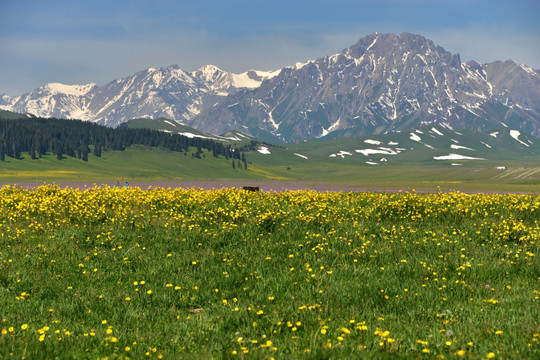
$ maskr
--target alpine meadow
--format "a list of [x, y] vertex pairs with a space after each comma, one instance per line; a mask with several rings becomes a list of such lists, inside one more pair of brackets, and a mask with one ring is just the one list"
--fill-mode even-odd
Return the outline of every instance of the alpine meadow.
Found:
[[[530, 0], [504, 1], [266, 1], [57, 1], [51, 2], [3, 0], [0, 4], [0, 35], [5, 55], [0, 57], [0, 88], [12, 94], [0, 94], [0, 359], [540, 359], [540, 72], [538, 68], [538, 2]], [[391, 32], [372, 32], [352, 42], [353, 34], [380, 29]], [[247, 61], [268, 70], [246, 70]], [[422, 30], [435, 41], [409, 31]], [[515, 60], [496, 60], [508, 54]]]
[[355, 358], [407, 357], [422, 358], [537, 358], [540, 353], [538, 259], [540, 231], [540, 195], [374, 193], [294, 191], [257, 193], [233, 189], [209, 190], [157, 188], [147, 190], [100, 187], [83, 190], [45, 186], [30, 190], [7, 186], [0, 190], [0, 231], [3, 243], [0, 255], [1, 313], [0, 358]]

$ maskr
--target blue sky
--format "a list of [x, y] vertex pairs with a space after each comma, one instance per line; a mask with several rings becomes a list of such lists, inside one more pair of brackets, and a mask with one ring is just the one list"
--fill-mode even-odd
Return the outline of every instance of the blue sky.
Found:
[[0, 0], [0, 94], [20, 95], [49, 82], [72, 84], [94, 83], [101, 85], [149, 67], [163, 67], [175, 64], [189, 72], [207, 64], [213, 64], [227, 71], [242, 72], [252, 69], [273, 70], [302, 61], [336, 53], [358, 41], [362, 37], [373, 32], [394, 33], [410, 32], [423, 35], [452, 53], [460, 53], [462, 61], [474, 60], [484, 63], [499, 60], [513, 59], [540, 70], [540, 0], [302, 0], [193, 0], [131, 0]]

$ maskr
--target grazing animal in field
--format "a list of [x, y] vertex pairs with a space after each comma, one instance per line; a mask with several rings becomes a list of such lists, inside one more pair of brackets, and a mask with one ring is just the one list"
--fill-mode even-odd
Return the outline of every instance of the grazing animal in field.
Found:
[[243, 190], [254, 192], [259, 192], [260, 190], [261, 189], [257, 186], [243, 186]]

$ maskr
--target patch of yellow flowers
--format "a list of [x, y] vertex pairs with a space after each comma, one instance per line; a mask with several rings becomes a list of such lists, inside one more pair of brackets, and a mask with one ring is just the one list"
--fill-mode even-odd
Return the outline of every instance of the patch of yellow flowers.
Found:
[[[444, 242], [457, 242], [457, 238], [471, 234], [462, 234], [460, 227], [452, 225], [457, 219], [474, 223], [476, 230], [474, 236], [499, 249], [500, 261], [509, 264], [522, 261], [532, 265], [540, 234], [540, 195], [438, 193], [428, 194], [406, 193], [350, 193], [303, 191], [252, 193], [233, 189], [205, 190], [156, 188], [148, 190], [100, 187], [84, 190], [46, 186], [31, 191], [6, 185], [0, 189], [0, 238], [8, 240], [41, 236], [56, 229], [92, 227], [101, 231], [85, 240], [102, 244], [111, 243], [112, 252], [123, 248], [115, 244], [115, 235], [109, 230], [113, 227], [127, 231], [149, 227], [159, 227], [186, 232], [195, 232], [213, 238], [242, 226], [255, 226], [263, 233], [270, 233], [295, 223], [307, 224], [311, 226], [285, 253], [283, 261], [289, 272], [305, 274], [304, 282], [316, 281], [320, 282], [333, 276], [332, 264], [303, 262], [295, 267], [287, 265], [299, 256], [298, 249], [305, 246], [319, 256], [332, 252], [336, 240], [350, 247], [349, 257], [376, 256], [377, 252], [370, 252], [374, 242], [384, 239], [391, 243], [403, 241], [400, 234], [414, 234], [418, 229], [414, 225], [427, 221], [450, 227], [450, 232], [426, 231], [416, 245], [431, 243], [437, 246]], [[337, 347], [354, 337], [359, 338], [367, 334], [368, 326], [365, 321], [350, 320], [348, 324], [331, 327], [323, 322], [316, 335], [323, 338], [327, 348]], [[377, 350], [396, 351], [402, 338], [386, 329], [375, 327], [372, 342]], [[441, 292], [445, 290], [447, 279], [439, 273], [447, 269], [419, 260], [422, 267], [421, 275], [427, 284], [434, 284]], [[242, 336], [235, 338], [240, 347], [231, 354], [248, 354], [250, 347], [277, 349], [274, 343], [265, 337], [248, 341]], [[460, 278], [455, 282], [468, 289], [465, 276], [471, 270], [471, 257], [465, 244], [461, 249], [460, 262], [452, 265]], [[306, 326], [297, 319], [277, 323], [281, 333], [287, 330], [293, 340]], [[403, 293], [389, 295], [381, 288], [381, 298], [385, 301], [418, 295], [418, 289], [403, 288]], [[50, 331], [49, 326], [33, 327], [39, 342], [45, 341]], [[429, 341], [420, 339], [416, 341], [419, 353], [430, 354]], [[321, 311], [319, 303], [299, 305], [299, 312]], [[119, 342], [111, 325], [105, 331], [107, 341], [113, 344]], [[268, 315], [261, 307], [252, 310], [257, 317], [254, 327]], [[81, 261], [77, 270], [84, 274], [99, 271]], [[363, 226], [367, 221], [379, 230], [378, 238], [372, 233], [365, 233]], [[436, 314], [445, 326], [453, 322], [453, 314]], [[30, 291], [22, 291], [14, 299], [23, 301], [32, 295]], [[146, 284], [141, 280], [133, 282], [135, 294]], [[500, 306], [500, 299], [486, 298], [482, 302]], [[197, 259], [189, 259], [194, 271], [203, 264]], [[403, 267], [409, 264], [407, 259], [396, 258], [397, 265]], [[14, 327], [2, 327], [2, 336], [14, 332]], [[229, 306], [238, 301], [234, 300], [220, 299], [223, 306]], [[280, 294], [269, 294], [267, 301], [274, 303]], [[385, 271], [384, 265], [364, 271]], [[167, 283], [165, 287], [180, 290], [180, 286]], [[343, 223], [349, 224], [346, 231], [337, 231]], [[24, 323], [18, 327], [25, 332], [30, 326]], [[152, 289], [146, 288], [143, 292], [154, 297]], [[458, 350], [456, 356], [465, 356], [465, 350]], [[249, 275], [256, 279], [261, 278], [256, 272]], [[449, 348], [454, 344], [448, 339], [445, 343]], [[495, 358], [495, 353], [489, 352], [487, 358]], [[130, 296], [123, 296], [126, 302], [132, 301]], [[233, 261], [224, 257], [223, 262], [227, 264]], [[233, 312], [239, 312], [239, 307], [234, 304]], [[539, 338], [535, 335], [532, 342], [537, 344]], [[125, 264], [130, 261], [126, 250]], [[221, 291], [215, 287], [214, 291], [217, 295]], [[64, 330], [64, 337], [72, 334]], [[88, 334], [95, 336], [93, 328]], [[448, 254], [439, 254], [442, 259]], [[3, 259], [4, 264], [12, 259]], [[251, 239], [254, 245], [258, 239]], [[507, 284], [507, 291], [513, 289]], [[518, 247], [508, 245], [523, 244]]]

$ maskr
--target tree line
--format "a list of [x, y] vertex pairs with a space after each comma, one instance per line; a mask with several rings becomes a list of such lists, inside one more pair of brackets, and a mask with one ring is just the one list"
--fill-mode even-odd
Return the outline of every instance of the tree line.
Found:
[[187, 156], [190, 151], [192, 157], [201, 158], [204, 149], [210, 152], [216, 157], [241, 161], [247, 170], [247, 162], [245, 156], [245, 151], [254, 151], [258, 143], [254, 141], [234, 147], [215, 140], [195, 137], [191, 138], [182, 135], [161, 132], [157, 130], [125, 128], [112, 128], [89, 122], [51, 118], [32, 118], [14, 120], [0, 119], [0, 161], [5, 161], [6, 156], [16, 159], [21, 159], [27, 154], [32, 159], [37, 159], [47, 154], [54, 154], [59, 161], [67, 156], [87, 161], [91, 151], [95, 157], [101, 157], [103, 151], [108, 151], [112, 150], [121, 151], [132, 145], [144, 145], [152, 147], [160, 147], [171, 151], [180, 152]]

